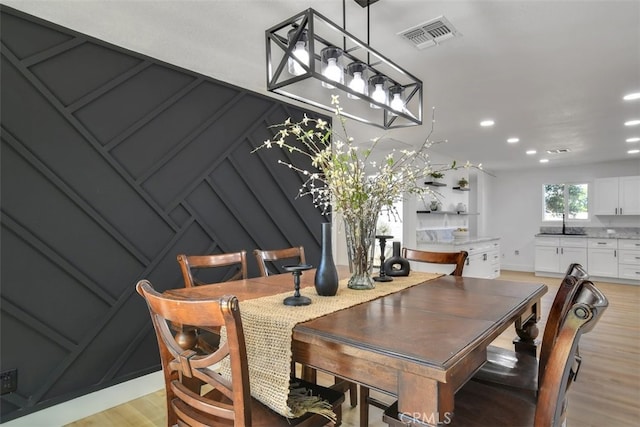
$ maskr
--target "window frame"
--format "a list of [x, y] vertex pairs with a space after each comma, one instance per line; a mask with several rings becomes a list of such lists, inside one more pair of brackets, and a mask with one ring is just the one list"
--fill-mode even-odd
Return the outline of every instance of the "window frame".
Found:
[[[554, 185], [563, 186], [563, 213], [565, 217], [565, 221], [587, 222], [591, 221], [593, 213], [591, 212], [592, 206], [590, 191], [591, 193], [591, 186], [589, 182], [583, 182], [585, 181], [578, 182], [564, 181], [566, 182], [552, 183], [542, 183], [542, 201], [541, 214], [543, 222], [555, 222], [562, 221], [562, 218], [546, 218], [546, 187]], [[586, 204], [586, 218], [571, 218], [569, 214], [569, 186], [586, 186], [587, 203]]]

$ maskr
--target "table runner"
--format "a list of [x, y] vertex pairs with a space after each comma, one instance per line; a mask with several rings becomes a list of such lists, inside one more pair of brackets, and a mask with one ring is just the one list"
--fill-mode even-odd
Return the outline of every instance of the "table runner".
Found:
[[[346, 286], [348, 279], [341, 280], [337, 295], [332, 297], [318, 296], [314, 287], [302, 288], [299, 293], [312, 299], [311, 305], [298, 307], [286, 306], [282, 303], [284, 298], [294, 293], [289, 292], [240, 302], [240, 311], [243, 324], [249, 369], [251, 395], [278, 413], [287, 417], [297, 416], [288, 405], [289, 381], [291, 370], [292, 351], [291, 347], [292, 331], [296, 324], [304, 322], [353, 306], [376, 299], [441, 276], [443, 274], [418, 272], [412, 271], [409, 277], [394, 277], [393, 282], [377, 283], [374, 290], [352, 290]], [[227, 357], [216, 369], [230, 379], [230, 365]], [[222, 340], [226, 339], [223, 329]]]

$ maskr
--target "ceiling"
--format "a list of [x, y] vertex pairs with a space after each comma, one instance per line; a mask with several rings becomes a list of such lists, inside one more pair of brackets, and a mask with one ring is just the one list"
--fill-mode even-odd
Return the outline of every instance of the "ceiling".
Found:
[[[385, 137], [408, 144], [420, 144], [431, 130], [430, 112], [434, 106], [436, 119], [432, 140], [447, 140], [433, 149], [457, 160], [483, 164], [484, 168], [493, 171], [586, 164], [637, 158], [640, 167], [640, 154], [630, 155], [626, 151], [640, 147], [640, 142], [628, 143], [626, 139], [640, 135], [640, 127], [623, 126], [625, 121], [640, 118], [640, 101], [622, 101], [623, 94], [640, 91], [640, 1], [471, 1], [381, 0], [370, 6], [371, 46], [422, 80], [425, 88], [425, 124], [417, 127], [387, 131]], [[337, 23], [342, 24], [342, 0], [307, 0], [107, 1], [103, 0], [61, 1], [1, 0], [7, 5], [107, 41], [254, 91], [266, 93], [265, 51], [264, 30], [310, 7]], [[420, 51], [396, 33], [442, 15], [463, 35]], [[367, 12], [352, 0], [346, 0], [346, 19], [348, 32], [366, 41]], [[382, 129], [351, 123], [351, 135], [362, 139], [381, 135]], [[488, 117], [495, 121], [494, 127], [482, 128], [478, 123]], [[570, 149], [566, 154], [548, 154], [545, 150]], [[511, 136], [521, 140], [511, 145], [505, 141]], [[524, 154], [529, 149], [538, 150], [536, 155]], [[550, 159], [547, 164], [539, 164], [541, 158]]]

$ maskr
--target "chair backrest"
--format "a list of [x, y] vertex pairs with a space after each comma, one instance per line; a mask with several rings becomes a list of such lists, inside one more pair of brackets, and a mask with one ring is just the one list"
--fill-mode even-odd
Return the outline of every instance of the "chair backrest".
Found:
[[548, 360], [550, 354], [558, 335], [563, 320], [566, 314], [573, 304], [579, 292], [582, 282], [588, 278], [588, 274], [580, 264], [574, 263], [569, 266], [558, 290], [551, 306], [543, 334], [543, 338], [540, 350], [540, 355], [538, 369], [538, 385], [541, 382]]
[[[236, 425], [251, 425], [251, 411], [249, 377], [244, 336], [237, 297], [233, 296], [225, 296], [219, 299], [185, 300], [177, 299], [162, 295], [155, 291], [150, 282], [143, 280], [136, 284], [136, 290], [146, 301], [156, 333], [165, 381], [169, 427], [175, 425], [178, 419], [188, 425], [210, 425], [213, 416], [234, 421]], [[202, 328], [226, 326], [227, 342], [211, 354], [200, 355], [191, 350], [183, 350], [173, 337], [169, 323], [188, 324]], [[231, 382], [227, 381], [219, 374], [207, 368], [228, 356], [230, 357], [231, 375]], [[204, 383], [214, 388], [204, 396], [200, 395], [199, 388], [194, 385]], [[220, 399], [208, 398], [219, 395]]]
[[454, 252], [434, 252], [403, 248], [402, 253], [403, 258], [412, 261], [437, 264], [448, 264], [456, 266], [450, 274], [454, 276], [462, 276], [464, 267], [468, 254], [466, 251]]
[[281, 272], [272, 262], [287, 259], [296, 259], [298, 264], [305, 264], [306, 262], [304, 250], [303, 246], [272, 250], [264, 250], [256, 249], [253, 251], [258, 265], [261, 276], [265, 277], [273, 274], [277, 274]]
[[[181, 269], [184, 281], [185, 287], [191, 287], [197, 285], [243, 279], [247, 278], [247, 268], [246, 251], [242, 251], [222, 254], [204, 255], [195, 255], [189, 256], [181, 254], [176, 257]], [[216, 273], [207, 280], [200, 280], [194, 277], [192, 269], [212, 269], [216, 268]], [[220, 270], [220, 267], [234, 267], [226, 270]]]
[[548, 363], [539, 388], [534, 427], [540, 427], [559, 426], [563, 424], [565, 413], [565, 395], [575, 373], [573, 366], [576, 360], [578, 345], [581, 335], [592, 330], [608, 306], [608, 300], [596, 286], [590, 281], [583, 281], [575, 302], [566, 313], [555, 344], [551, 352]]

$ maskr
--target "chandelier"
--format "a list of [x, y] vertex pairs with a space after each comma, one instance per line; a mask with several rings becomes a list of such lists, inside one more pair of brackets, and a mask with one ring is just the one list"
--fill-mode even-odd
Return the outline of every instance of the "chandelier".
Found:
[[[421, 81], [346, 31], [344, 22], [342, 28], [310, 8], [266, 30], [267, 90], [328, 111], [335, 110], [331, 103], [331, 94], [347, 94], [339, 98], [343, 116], [386, 129], [422, 125], [422, 104], [423, 90]], [[363, 7], [378, 0], [354, 0]], [[367, 13], [367, 28], [369, 32], [369, 13]], [[345, 14], [345, 4], [343, 0], [343, 21]]]

